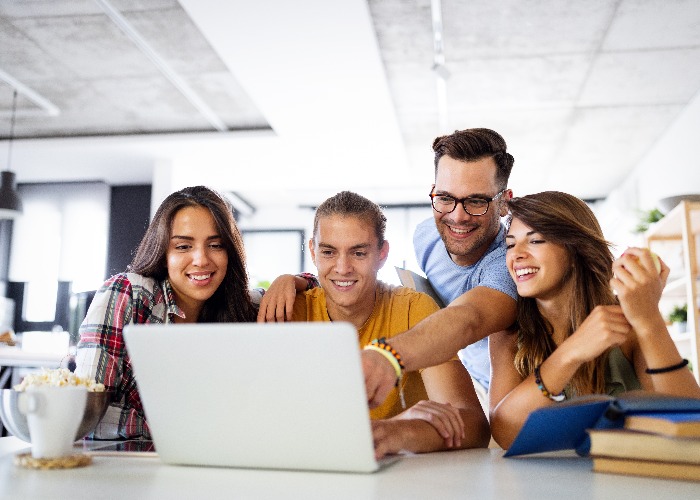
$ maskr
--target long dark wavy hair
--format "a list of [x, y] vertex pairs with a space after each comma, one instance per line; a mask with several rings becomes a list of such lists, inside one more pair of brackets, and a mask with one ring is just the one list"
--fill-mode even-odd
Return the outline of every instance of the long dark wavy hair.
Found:
[[219, 194], [206, 186], [195, 186], [185, 188], [169, 195], [159, 207], [136, 251], [135, 255], [127, 271], [163, 281], [168, 275], [166, 255], [169, 245], [173, 220], [177, 212], [186, 207], [204, 207], [211, 213], [228, 256], [228, 263], [225, 277], [213, 296], [206, 301], [198, 318], [197, 322], [249, 322], [255, 320], [256, 313], [248, 291], [249, 286], [243, 241], [234, 219], [231, 205]]
[[[569, 194], [553, 191], [548, 191], [509, 200], [510, 217], [509, 226], [512, 219], [518, 219], [533, 230], [541, 234], [546, 240], [564, 247], [569, 255], [572, 266], [566, 279], [573, 283], [570, 306], [571, 322], [567, 337], [574, 332], [597, 305], [609, 305], [618, 303], [609, 284], [612, 274], [613, 255], [594, 214], [585, 202]], [[553, 332], [552, 325], [540, 313], [535, 299], [519, 297], [517, 304], [517, 321], [518, 349], [514, 365], [522, 377], [526, 377], [557, 348], [551, 336]], [[605, 393], [605, 366], [607, 359], [607, 353], [581, 366], [572, 379], [569, 388], [573, 395], [596, 393]]]

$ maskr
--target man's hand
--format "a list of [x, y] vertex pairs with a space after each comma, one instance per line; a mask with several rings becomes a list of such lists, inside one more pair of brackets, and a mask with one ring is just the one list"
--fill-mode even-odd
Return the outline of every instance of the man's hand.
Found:
[[410, 408], [395, 417], [396, 420], [422, 420], [429, 423], [433, 426], [443, 439], [445, 447], [449, 448], [460, 447], [463, 439], [465, 437], [464, 422], [459, 410], [455, 407], [448, 403], [440, 403], [428, 400], [422, 400]]
[[290, 274], [280, 276], [274, 280], [262, 298], [257, 318], [257, 322], [278, 322], [291, 321], [296, 294], [296, 281], [298, 277]]
[[362, 350], [361, 357], [369, 408], [374, 408], [382, 404], [388, 395], [395, 386], [397, 381], [395, 369], [388, 360], [381, 354], [375, 351], [369, 350]]
[[404, 439], [407, 434], [407, 423], [394, 420], [372, 420], [371, 422], [375, 455], [377, 461], [387, 455], [396, 454], [400, 452], [405, 451], [404, 446]]
[[[390, 454], [405, 452], [417, 453], [442, 449], [451, 449], [461, 447], [465, 436], [463, 419], [458, 409], [450, 405], [425, 400], [419, 402], [411, 408], [390, 419], [372, 420], [372, 427], [375, 455], [378, 459]], [[443, 443], [435, 442], [436, 432], [440, 437]]]

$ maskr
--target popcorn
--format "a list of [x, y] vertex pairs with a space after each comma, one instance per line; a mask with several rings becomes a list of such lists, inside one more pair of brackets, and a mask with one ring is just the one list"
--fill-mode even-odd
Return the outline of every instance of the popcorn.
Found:
[[98, 383], [94, 380], [77, 376], [66, 368], [54, 369], [49, 370], [44, 367], [40, 373], [31, 373], [25, 376], [20, 384], [14, 385], [13, 389], [20, 392], [31, 386], [55, 386], [59, 387], [66, 386], [86, 386], [88, 392], [104, 392], [105, 388], [104, 384]]

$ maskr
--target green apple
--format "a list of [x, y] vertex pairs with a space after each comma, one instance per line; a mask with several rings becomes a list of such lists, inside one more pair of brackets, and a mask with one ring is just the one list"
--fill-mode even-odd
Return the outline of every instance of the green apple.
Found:
[[660, 273], [661, 271], [661, 265], [660, 260], [657, 254], [653, 252], [650, 252], [655, 267], [657, 272]]

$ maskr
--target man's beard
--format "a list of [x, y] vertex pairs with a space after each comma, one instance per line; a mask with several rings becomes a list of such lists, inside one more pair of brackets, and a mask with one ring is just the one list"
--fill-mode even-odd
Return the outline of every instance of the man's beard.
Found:
[[454, 227], [466, 229], [472, 229], [473, 233], [466, 241], [458, 239], [453, 236], [449, 227], [442, 222], [438, 222], [437, 228], [441, 238], [449, 254], [454, 257], [464, 257], [470, 260], [481, 257], [481, 255], [475, 255], [489, 246], [498, 232], [497, 226], [494, 232], [490, 231], [490, 225], [484, 225], [454, 226]]

